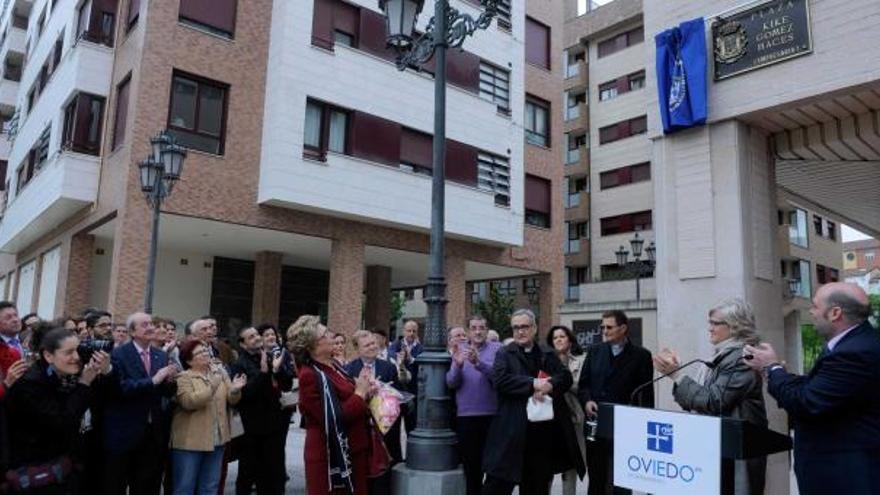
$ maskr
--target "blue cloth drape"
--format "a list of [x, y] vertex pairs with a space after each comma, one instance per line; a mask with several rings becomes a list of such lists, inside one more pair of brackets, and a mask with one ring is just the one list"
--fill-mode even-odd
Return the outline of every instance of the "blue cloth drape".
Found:
[[705, 23], [703, 17], [684, 22], [678, 26], [664, 31], [655, 36], [657, 85], [661, 118], [665, 134], [705, 123], [707, 116], [707, 53], [705, 35]]

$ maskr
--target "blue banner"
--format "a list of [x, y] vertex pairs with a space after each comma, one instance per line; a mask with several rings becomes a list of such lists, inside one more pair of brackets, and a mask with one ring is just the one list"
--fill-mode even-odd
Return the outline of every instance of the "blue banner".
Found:
[[688, 128], [705, 123], [707, 116], [707, 52], [705, 36], [705, 23], [703, 17], [684, 22], [677, 27], [666, 30], [655, 36], [657, 85], [661, 119], [665, 134]]

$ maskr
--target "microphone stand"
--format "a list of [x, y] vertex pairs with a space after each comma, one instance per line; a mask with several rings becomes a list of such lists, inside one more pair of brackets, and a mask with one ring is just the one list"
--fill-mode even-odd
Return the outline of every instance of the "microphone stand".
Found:
[[640, 385], [634, 389], [630, 397], [629, 405], [634, 405], [635, 399], [639, 397], [641, 392], [647, 387], [652, 385], [660, 380], [696, 363], [702, 363], [710, 368], [714, 368], [715, 364], [712, 362], [697, 358], [687, 362], [677, 367], [673, 370], [647, 382]]

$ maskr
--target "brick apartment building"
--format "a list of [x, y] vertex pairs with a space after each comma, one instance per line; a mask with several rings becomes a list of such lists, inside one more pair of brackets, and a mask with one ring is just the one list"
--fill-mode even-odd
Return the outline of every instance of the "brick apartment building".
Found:
[[[384, 42], [384, 22], [375, 0], [173, 0], [158, 2], [135, 0], [5, 0], [0, 25], [4, 78], [0, 83], [0, 109], [8, 139], [0, 139], [6, 170], [0, 248], [4, 253], [0, 297], [17, 300], [21, 314], [34, 311], [47, 318], [95, 306], [122, 316], [143, 306], [152, 217], [140, 187], [136, 164], [150, 152], [149, 138], [166, 127], [189, 151], [182, 177], [162, 209], [154, 312], [181, 320], [214, 313], [230, 330], [249, 322], [271, 321], [285, 326], [301, 313], [326, 314], [331, 328], [345, 331], [388, 325], [391, 289], [421, 286], [427, 277], [433, 101], [432, 69], [398, 71]], [[538, 281], [542, 321], [551, 321], [562, 298], [562, 171], [556, 137], [561, 119], [561, 31], [562, 13], [551, 0], [512, 0], [490, 27], [450, 54], [447, 132], [447, 273], [450, 323], [465, 319], [468, 282], [526, 275]], [[452, 5], [475, 16], [480, 10], [472, 2], [455, 0]], [[418, 24], [423, 30], [429, 14], [423, 13]]]

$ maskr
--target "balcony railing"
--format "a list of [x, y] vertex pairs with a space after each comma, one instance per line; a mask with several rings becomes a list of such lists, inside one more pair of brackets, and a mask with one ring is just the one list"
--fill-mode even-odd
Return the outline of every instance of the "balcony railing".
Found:
[[576, 104], [576, 105], [568, 107], [566, 111], [566, 120], [568, 121], [576, 119], [580, 116], [580, 105]]
[[566, 159], [566, 164], [572, 164], [577, 163], [580, 159], [580, 147], [576, 148], [567, 150]]

